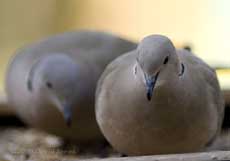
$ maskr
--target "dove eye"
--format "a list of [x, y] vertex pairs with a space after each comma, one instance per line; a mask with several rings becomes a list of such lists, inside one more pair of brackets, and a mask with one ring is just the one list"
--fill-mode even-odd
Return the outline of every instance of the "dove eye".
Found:
[[164, 60], [163, 64], [167, 64], [169, 59], [168, 56], [164, 59]]
[[53, 87], [52, 83], [48, 82], [46, 82], [46, 86], [50, 89], [54, 88]]

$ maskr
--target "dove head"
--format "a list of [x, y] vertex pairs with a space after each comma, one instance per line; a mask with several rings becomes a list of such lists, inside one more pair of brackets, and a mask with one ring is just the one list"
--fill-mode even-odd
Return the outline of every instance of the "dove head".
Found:
[[76, 88], [78, 84], [78, 67], [75, 61], [72, 60], [69, 56], [62, 54], [52, 54], [43, 58], [35, 62], [30, 71], [28, 75], [28, 80], [27, 85], [30, 92], [41, 98], [42, 97], [44, 101], [55, 106], [62, 113], [67, 125], [70, 126], [72, 118], [72, 111], [75, 104], [76, 99], [78, 96]]
[[178, 59], [174, 45], [172, 43], [167, 37], [159, 35], [152, 35], [144, 38], [140, 43], [137, 48], [138, 55], [137, 60], [138, 64], [141, 69], [144, 76], [144, 80], [143, 80], [146, 87], [147, 93], [147, 99], [150, 101], [154, 90], [154, 87], [157, 81], [159, 76], [164, 73], [168, 74], [169, 76], [171, 72], [172, 74], [173, 68], [177, 69], [178, 63]]

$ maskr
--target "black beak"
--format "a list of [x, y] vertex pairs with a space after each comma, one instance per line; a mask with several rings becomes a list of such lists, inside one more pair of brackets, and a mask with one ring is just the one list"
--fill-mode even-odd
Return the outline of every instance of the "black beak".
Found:
[[71, 107], [67, 105], [63, 105], [63, 115], [67, 126], [70, 127], [72, 123], [72, 112]]
[[147, 99], [150, 101], [151, 100], [155, 85], [159, 74], [159, 72], [154, 76], [149, 77], [145, 76], [146, 81]]

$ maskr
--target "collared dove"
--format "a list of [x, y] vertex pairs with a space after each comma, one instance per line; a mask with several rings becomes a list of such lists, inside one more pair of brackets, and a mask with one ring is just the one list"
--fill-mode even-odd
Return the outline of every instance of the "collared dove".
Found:
[[205, 63], [187, 50], [176, 50], [173, 44], [167, 37], [159, 35], [152, 35], [143, 39], [138, 46], [137, 49], [127, 53], [117, 58], [108, 65], [98, 82], [96, 93], [96, 118], [100, 128], [106, 138], [116, 150], [124, 154], [131, 155], [148, 155], [168, 153], [178, 153], [193, 152], [202, 150], [213, 142], [220, 131], [223, 117], [224, 107], [224, 102], [216, 75], [215, 71]]
[[[18, 51], [9, 65], [6, 75], [6, 90], [10, 104], [23, 121], [32, 126], [57, 135], [78, 143], [89, 143], [103, 138], [96, 122], [94, 108], [94, 99], [97, 80], [107, 64], [112, 60], [123, 53], [136, 48], [136, 44], [130, 41], [122, 39], [116, 36], [101, 32], [81, 31], [83, 32], [71, 32], [57, 35], [28, 46]], [[71, 124], [71, 127], [66, 126]]]

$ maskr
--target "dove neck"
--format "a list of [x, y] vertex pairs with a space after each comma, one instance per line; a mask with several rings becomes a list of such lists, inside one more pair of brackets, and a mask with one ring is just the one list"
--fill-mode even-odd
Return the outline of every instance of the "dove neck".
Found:
[[[164, 91], [165, 88], [166, 90], [166, 92], [171, 89], [174, 90], [174, 88], [179, 88], [180, 84], [183, 82], [183, 78], [185, 73], [185, 67], [183, 63], [179, 61], [178, 62], [174, 64], [170, 64], [167, 68], [168, 69], [161, 70], [158, 76], [158, 78], [156, 82], [155, 89], [162, 89]], [[157, 93], [157, 90], [156, 91]]]

